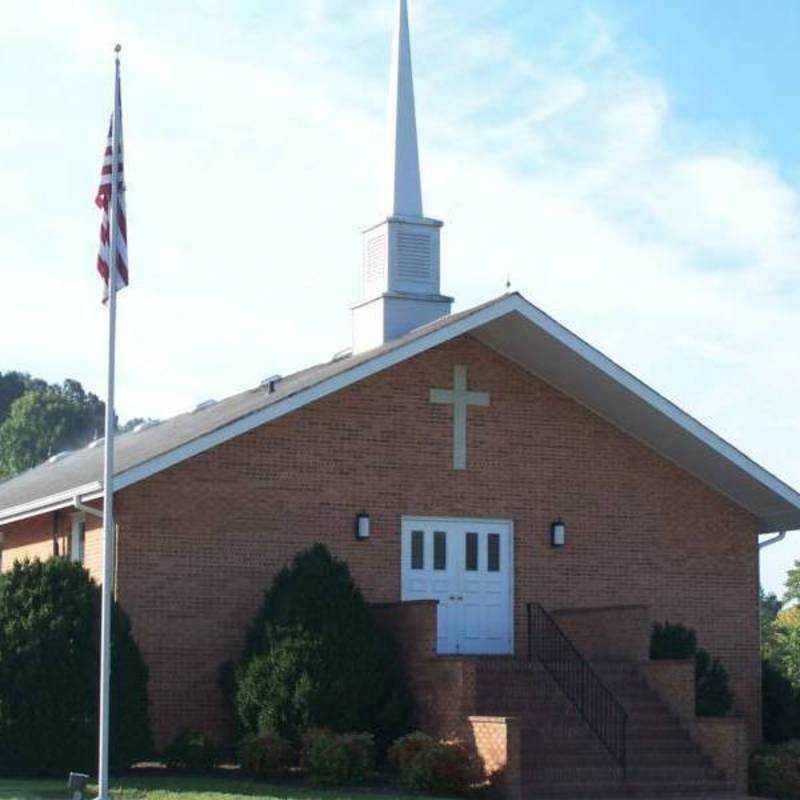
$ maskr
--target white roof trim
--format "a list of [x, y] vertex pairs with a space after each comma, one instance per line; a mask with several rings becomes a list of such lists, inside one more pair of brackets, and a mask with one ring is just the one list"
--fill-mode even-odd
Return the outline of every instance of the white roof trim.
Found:
[[[299, 391], [260, 410], [117, 475], [114, 481], [115, 492], [121, 490], [258, 427], [336, 392], [419, 354], [512, 313], [518, 314], [565, 346], [691, 435], [800, 511], [800, 494], [739, 451], [696, 420], [517, 294], [512, 294], [421, 335], [405, 344], [357, 364], [351, 368]], [[76, 494], [98, 496], [101, 485], [96, 483], [1, 511], [0, 525], [69, 505]]]
[[18, 521], [52, 511], [72, 506], [75, 496], [85, 499], [93, 499], [102, 495], [102, 484], [98, 480], [91, 483], [29, 502], [4, 509], [0, 513], [0, 524], [6, 525]]

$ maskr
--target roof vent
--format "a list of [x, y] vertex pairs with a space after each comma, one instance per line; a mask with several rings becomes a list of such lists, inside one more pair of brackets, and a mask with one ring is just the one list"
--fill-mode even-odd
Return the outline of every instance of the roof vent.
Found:
[[277, 374], [269, 377], [262, 381], [260, 385], [264, 389], [267, 394], [271, 394], [275, 392], [278, 385], [283, 379], [282, 375]]
[[133, 433], [139, 433], [153, 427], [157, 426], [159, 423], [155, 420], [147, 420], [136, 425], [133, 429]]
[[100, 446], [104, 444], [104, 436], [96, 439], [89, 443], [88, 449], [95, 449]]
[[217, 401], [213, 399], [209, 399], [200, 403], [194, 408], [194, 413], [214, 406], [217, 404]]
[[48, 458], [47, 461], [48, 464], [53, 464], [58, 462], [62, 460], [67, 457], [70, 453], [70, 451], [63, 451]]
[[352, 356], [353, 352], [352, 348], [348, 348], [338, 352], [334, 354], [331, 360], [331, 363], [334, 363], [350, 357]]

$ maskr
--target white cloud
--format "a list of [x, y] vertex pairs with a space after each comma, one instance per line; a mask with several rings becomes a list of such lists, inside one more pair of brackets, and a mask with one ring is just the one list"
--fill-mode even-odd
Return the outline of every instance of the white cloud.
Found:
[[[137, 8], [80, 2], [55, 16], [17, 4], [0, 41], [13, 45], [6, 72], [30, 83], [0, 111], [6, 145], [0, 144], [4, 183], [26, 207], [4, 200], [0, 237], [10, 306], [2, 319], [2, 361], [56, 378], [74, 374], [101, 392], [103, 319], [91, 266], [98, 221], [91, 204], [109, 84], [107, 42], [124, 37], [133, 287], [121, 303], [121, 414], [163, 416], [331, 355], [349, 340], [348, 303], [356, 294], [360, 227], [376, 220], [381, 190], [384, 98], [391, 4], [377, 1], [305, 0], [295, 4], [225, 7], [204, 3], [188, 24], [184, 5], [165, 4], [159, 26]], [[502, 292], [509, 272], [515, 288], [789, 481], [800, 482], [799, 420], [796, 304], [800, 298], [800, 194], [768, 156], [743, 143], [705, 134], [699, 121], [677, 118], [664, 83], [636, 63], [636, 43], [621, 40], [611, 20], [580, 8], [551, 16], [534, 4], [509, 16], [505, 0], [418, 0], [414, 5], [414, 42], [426, 212], [444, 218], [444, 287], [465, 307]], [[29, 100], [64, 71], [74, 92], [51, 92], [48, 103], [32, 109]], [[46, 44], [50, 60], [28, 80], [26, 68]], [[42, 120], [50, 165], [40, 165]], [[44, 196], [34, 190], [46, 175], [51, 190]]]

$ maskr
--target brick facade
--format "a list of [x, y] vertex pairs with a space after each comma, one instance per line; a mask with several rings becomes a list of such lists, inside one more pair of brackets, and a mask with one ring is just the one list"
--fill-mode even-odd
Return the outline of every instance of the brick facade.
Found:
[[[118, 590], [151, 670], [151, 704], [159, 743], [185, 724], [205, 728], [223, 739], [230, 733], [230, 714], [215, 683], [220, 663], [239, 655], [245, 630], [272, 575], [299, 550], [321, 540], [347, 562], [370, 603], [394, 603], [400, 599], [400, 518], [402, 514], [513, 519], [515, 535], [515, 624], [517, 652], [525, 651], [525, 602], [536, 601], [550, 609], [647, 605], [655, 618], [696, 627], [700, 643], [729, 668], [738, 708], [746, 715], [752, 741], [758, 737], [760, 692], [757, 609], [758, 574], [756, 524], [749, 514], [607, 422], [465, 335], [121, 491], [116, 504], [119, 527]], [[455, 363], [468, 365], [470, 388], [492, 394], [489, 408], [469, 408], [467, 471], [452, 470], [452, 408], [427, 402], [430, 387], [451, 387]], [[49, 516], [5, 527], [5, 557], [52, 553]], [[560, 516], [567, 522], [567, 546], [555, 551], [549, 544], [549, 523]], [[352, 521], [364, 509], [372, 516], [372, 538], [355, 542]]]

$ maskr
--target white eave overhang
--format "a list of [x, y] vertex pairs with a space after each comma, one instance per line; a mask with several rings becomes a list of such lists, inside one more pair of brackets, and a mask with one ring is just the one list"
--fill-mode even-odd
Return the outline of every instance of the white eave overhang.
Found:
[[[800, 494], [520, 296], [511, 294], [478, 308], [432, 324], [370, 354], [342, 362], [341, 371], [297, 391], [239, 419], [126, 470], [114, 478], [116, 492], [220, 444], [461, 335], [469, 334], [532, 374], [539, 377], [733, 501], [756, 518], [759, 533], [800, 529]], [[102, 486], [97, 482], [19, 506], [0, 510], [0, 525], [71, 505], [74, 495], [88, 500], [100, 495]]]

